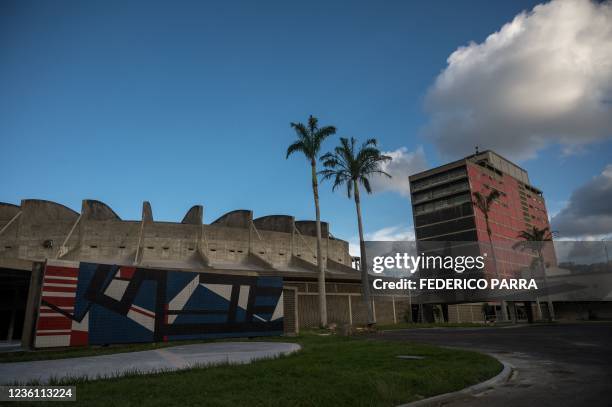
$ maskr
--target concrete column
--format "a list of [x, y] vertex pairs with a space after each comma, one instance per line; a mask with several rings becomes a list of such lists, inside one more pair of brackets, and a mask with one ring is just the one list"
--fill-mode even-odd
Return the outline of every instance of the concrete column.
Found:
[[12, 341], [13, 337], [15, 320], [16, 315], [17, 299], [17, 290], [15, 289], [13, 290], [12, 307], [11, 314], [8, 329], [7, 337], [7, 341]]
[[351, 295], [349, 294], [347, 295], [348, 299], [348, 303], [349, 317], [349, 324], [351, 325], [353, 324], [352, 313], [352, 304]]
[[374, 297], [372, 297], [371, 301], [372, 305], [373, 321], [375, 324], [376, 322], [376, 311]]
[[542, 320], [543, 318], [542, 310], [541, 305], [539, 298], [536, 297], [537, 319], [536, 317], [537, 320]]
[[507, 322], [509, 319], [507, 306], [507, 302], [504, 300], [502, 300], [501, 303], [501, 308], [502, 322]]
[[448, 323], [449, 321], [448, 304], [441, 304], [442, 316], [443, 322]]
[[534, 319], [533, 315], [532, 302], [530, 301], [524, 301], [524, 306], [528, 322], [529, 324], [533, 323]]
[[514, 301], [510, 301], [512, 302], [508, 302], [508, 303], [510, 310], [510, 314], [511, 320], [513, 323], [517, 323], [517, 318], [516, 305]]
[[34, 346], [35, 334], [35, 329], [38, 317], [39, 310], [44, 268], [44, 263], [38, 262], [33, 263], [33, 264], [25, 311], [22, 338], [22, 347], [26, 349], [32, 349]]
[[421, 322], [424, 323], [434, 323], [435, 321], [433, 309], [434, 306], [430, 304], [420, 304], [421, 312]]

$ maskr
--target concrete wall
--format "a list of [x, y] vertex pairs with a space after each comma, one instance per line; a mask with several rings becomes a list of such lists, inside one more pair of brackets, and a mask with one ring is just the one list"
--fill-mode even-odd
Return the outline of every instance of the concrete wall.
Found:
[[[32, 262], [50, 259], [111, 263], [194, 270], [211, 268], [260, 270], [289, 273], [296, 270], [316, 277], [316, 269], [309, 266], [317, 264], [313, 221], [295, 221], [292, 216], [276, 215], [253, 219], [252, 212], [247, 210], [231, 211], [210, 224], [202, 224], [203, 210], [201, 206], [192, 206], [180, 223], [154, 221], [152, 208], [146, 201], [143, 205], [143, 214], [141, 220], [123, 220], [105, 203], [84, 199], [80, 213], [57, 203], [39, 200], [23, 200], [20, 206], [0, 203], [0, 266], [14, 263], [19, 259], [22, 269], [30, 271]], [[326, 258], [333, 262], [330, 271], [346, 274], [351, 265], [347, 241], [325, 237], [323, 248]], [[324, 222], [324, 232], [328, 237], [328, 226]], [[359, 278], [357, 273], [349, 278]]]
[[[326, 291], [328, 318], [328, 322], [340, 325], [349, 324], [358, 326], [367, 324], [367, 309], [361, 293], [361, 285], [357, 283], [326, 283]], [[319, 324], [318, 295], [318, 286], [315, 282], [285, 281], [285, 288], [291, 288], [296, 290], [298, 329], [318, 328]], [[378, 324], [391, 324], [404, 322], [403, 318], [406, 311], [410, 306], [411, 302], [408, 296], [376, 295], [372, 297], [375, 319]], [[285, 310], [285, 318], [289, 314]]]

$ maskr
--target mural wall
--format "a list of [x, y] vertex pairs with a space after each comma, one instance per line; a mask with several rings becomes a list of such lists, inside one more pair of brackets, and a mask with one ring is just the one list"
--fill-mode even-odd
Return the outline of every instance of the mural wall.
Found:
[[281, 335], [283, 331], [283, 313], [282, 278], [214, 274], [141, 268], [88, 263], [80, 263], [78, 268], [50, 265], [45, 267], [39, 315], [36, 328], [36, 347], [95, 345], [118, 343], [166, 341], [186, 339]]

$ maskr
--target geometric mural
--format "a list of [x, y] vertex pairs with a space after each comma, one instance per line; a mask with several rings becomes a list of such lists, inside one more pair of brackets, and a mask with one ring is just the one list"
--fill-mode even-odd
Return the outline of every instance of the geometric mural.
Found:
[[44, 275], [35, 344], [37, 348], [47, 347], [112, 344], [117, 343], [152, 342], [206, 338], [270, 336], [283, 334], [283, 312], [282, 277], [265, 277], [215, 274], [155, 269], [88, 263], [81, 262], [78, 267], [46, 265]]

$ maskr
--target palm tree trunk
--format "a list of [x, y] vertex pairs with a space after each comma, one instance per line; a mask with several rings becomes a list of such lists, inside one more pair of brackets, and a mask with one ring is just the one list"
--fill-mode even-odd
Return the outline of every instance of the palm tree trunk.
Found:
[[546, 274], [546, 270], [542, 250], [541, 252], [541, 248], [538, 252], [539, 261], [543, 275], [544, 283], [546, 287], [547, 293], [546, 295], [548, 312], [548, 318], [549, 322], [553, 322], [555, 318], [554, 307], [552, 300], [551, 302], [548, 284]]
[[312, 185], [315, 205], [316, 217], [317, 253], [318, 275], [318, 290], [320, 322], [320, 327], [323, 328], [327, 327], [326, 289], [325, 284], [325, 264], [322, 251], [322, 238], [320, 216], [319, 198], [318, 191], [318, 180], [316, 170], [316, 164], [315, 160], [311, 160], [312, 176]]
[[[487, 229], [488, 236], [491, 248], [492, 259], [495, 271], [495, 275], [499, 280], [499, 273], [497, 265], [496, 255], [493, 243], [492, 237], [492, 233], [490, 228], [488, 216], [485, 216], [485, 218]], [[502, 299], [501, 304], [502, 318], [504, 321], [508, 321], [508, 313], [506, 301]]]
[[[543, 318], [541, 305], [539, 296], [536, 294], [535, 298], [537, 313], [538, 318], [534, 318], [534, 320], [536, 319], [540, 320]], [[535, 267], [534, 268], [533, 263], [530, 267], [531, 272], [531, 276], [533, 279], [537, 278]]]
[[362, 222], [362, 219], [360, 203], [360, 199], [358, 183], [354, 180], [354, 196], [356, 207], [360, 245], [360, 263], [363, 297], [367, 310], [367, 315], [368, 325], [373, 325], [375, 322], [373, 314], [372, 303], [370, 299], [370, 290], [368, 273], [367, 268], [367, 263], [365, 245]]

